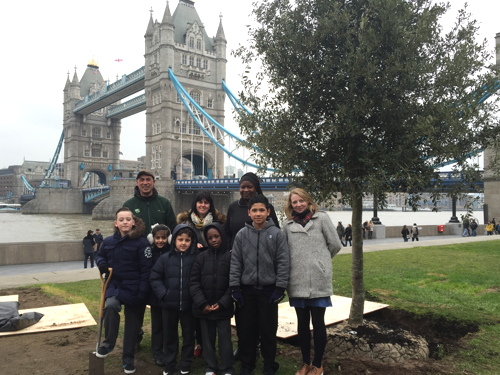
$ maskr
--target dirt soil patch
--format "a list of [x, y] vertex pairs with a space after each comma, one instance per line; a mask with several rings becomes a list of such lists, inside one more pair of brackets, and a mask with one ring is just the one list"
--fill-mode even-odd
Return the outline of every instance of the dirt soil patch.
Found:
[[[405, 329], [422, 336], [429, 342], [430, 360], [411, 360], [398, 364], [384, 363], [376, 359], [352, 357], [348, 358], [337, 358], [329, 352], [325, 353], [324, 365], [326, 374], [375, 375], [407, 375], [454, 374], [453, 366], [443, 355], [453, 351], [466, 334], [477, 331], [478, 327], [445, 321], [437, 321], [428, 317], [416, 317], [406, 312], [386, 309], [368, 315], [367, 319], [383, 327], [382, 331]], [[88, 374], [88, 354], [96, 348], [96, 327], [85, 327], [77, 329], [0, 337], [0, 351], [2, 359], [0, 363], [0, 374], [19, 375], [35, 374], [66, 375], [77, 375]], [[67, 304], [67, 302], [57, 297], [47, 296], [38, 288], [0, 289], [0, 295], [19, 295], [20, 309], [26, 309]], [[153, 364], [150, 355], [145, 349], [137, 354], [136, 360], [137, 374], [162, 374], [161, 369]], [[294, 339], [280, 341], [278, 355], [296, 361], [300, 359], [300, 349], [294, 345]], [[120, 355], [114, 355], [107, 358], [105, 373], [111, 375], [123, 374], [123, 370], [119, 367]], [[371, 330], [366, 330], [366, 337], [371, 336], [376, 341], [391, 339], [386, 337], [382, 338]], [[356, 330], [357, 335], [363, 335], [363, 328]], [[121, 352], [121, 344], [119, 340], [116, 351]], [[200, 374], [204, 374], [204, 370], [199, 370]]]

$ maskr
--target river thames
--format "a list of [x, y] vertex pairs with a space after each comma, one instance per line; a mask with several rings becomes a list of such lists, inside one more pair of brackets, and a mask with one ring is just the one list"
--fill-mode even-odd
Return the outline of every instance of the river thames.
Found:
[[[113, 220], [92, 220], [91, 215], [54, 214], [48, 215], [24, 215], [19, 212], [0, 212], [0, 243], [66, 240], [76, 240], [83, 239], [89, 229], [94, 230], [99, 227], [105, 237], [111, 235], [113, 231]], [[411, 225], [415, 222], [419, 225], [434, 225], [447, 224], [451, 216], [451, 211], [436, 212], [422, 211], [415, 212], [409, 211], [403, 212], [399, 211], [379, 211], [378, 216], [382, 224], [388, 226], [394, 226]], [[328, 212], [335, 226], [340, 220], [344, 226], [351, 223], [352, 211], [334, 211]], [[483, 222], [483, 211], [476, 211], [472, 215], [477, 218], [481, 225]], [[370, 211], [363, 211], [363, 220], [369, 220], [374, 214]], [[457, 215], [460, 220], [460, 214], [466, 213], [458, 210]]]

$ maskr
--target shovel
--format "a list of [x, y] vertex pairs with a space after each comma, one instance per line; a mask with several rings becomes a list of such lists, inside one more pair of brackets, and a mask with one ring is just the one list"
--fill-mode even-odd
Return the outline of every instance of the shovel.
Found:
[[97, 352], [100, 346], [103, 325], [104, 313], [105, 297], [107, 288], [111, 278], [113, 270], [112, 268], [108, 268], [109, 272], [108, 276], [104, 278], [100, 272], [101, 288], [101, 292], [99, 310], [99, 322], [98, 335], [96, 347], [95, 351], [89, 353], [89, 375], [104, 375], [104, 358], [100, 358], [96, 356], [96, 352]]

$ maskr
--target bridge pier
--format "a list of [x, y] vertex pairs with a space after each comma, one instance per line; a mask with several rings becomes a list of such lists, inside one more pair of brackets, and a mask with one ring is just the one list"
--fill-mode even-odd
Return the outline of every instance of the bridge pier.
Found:
[[23, 206], [22, 211], [23, 214], [90, 214], [93, 207], [83, 204], [83, 194], [81, 189], [51, 188], [38, 188], [36, 194], [36, 198], [28, 202]]

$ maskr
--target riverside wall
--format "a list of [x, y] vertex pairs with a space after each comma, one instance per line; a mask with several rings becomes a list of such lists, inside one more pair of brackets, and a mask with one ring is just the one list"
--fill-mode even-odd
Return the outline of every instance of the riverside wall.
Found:
[[[71, 241], [51, 241], [29, 242], [5, 243], [0, 243], [0, 266], [8, 265], [46, 263], [56, 262], [77, 261], [83, 261], [83, 249], [81, 240], [73, 240]], [[452, 235], [461, 236], [463, 229], [461, 224], [446, 224], [442, 233], [438, 232], [437, 225], [425, 225], [419, 226], [419, 237], [433, 237], [448, 236]], [[377, 225], [374, 229], [373, 239], [396, 238], [401, 237], [401, 226], [396, 227], [392, 226]], [[480, 225], [477, 230], [477, 235], [485, 235], [484, 225]]]
[[0, 244], [0, 266], [7, 265], [45, 263], [74, 261], [83, 260], [84, 256], [82, 242], [81, 240], [74, 240], [72, 241], [49, 241], [33, 242], [3, 243]]

